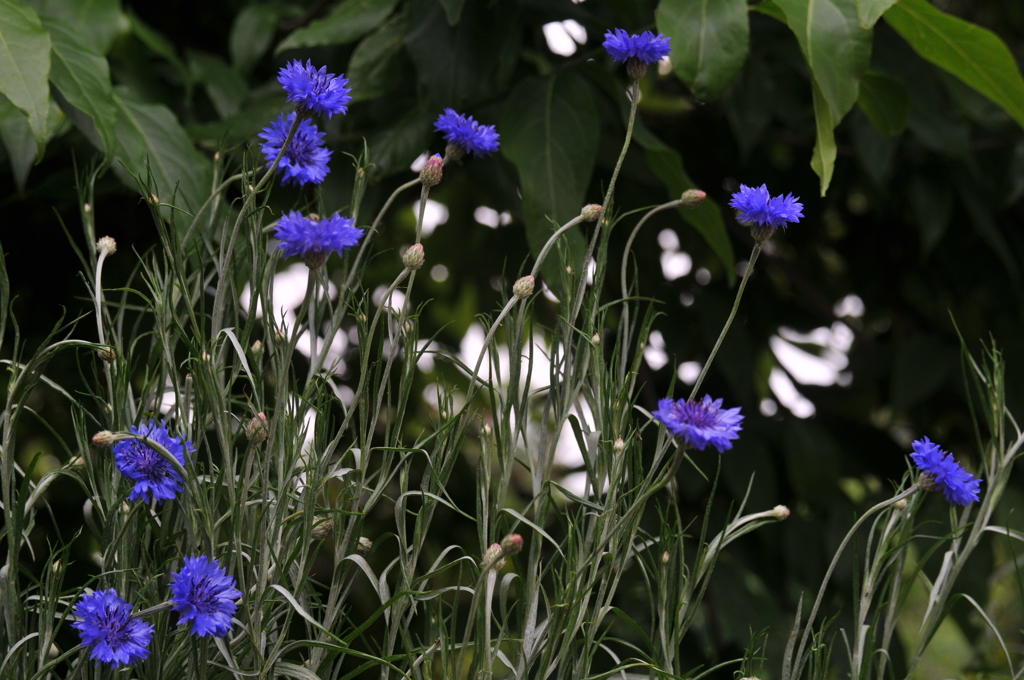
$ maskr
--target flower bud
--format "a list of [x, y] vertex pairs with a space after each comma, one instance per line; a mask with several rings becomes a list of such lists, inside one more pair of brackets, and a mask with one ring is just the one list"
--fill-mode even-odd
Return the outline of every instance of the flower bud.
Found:
[[783, 505], [778, 505], [773, 508], [772, 513], [774, 517], [780, 520], [784, 520], [788, 518], [791, 514], [789, 508]]
[[332, 519], [322, 516], [316, 516], [314, 519], [314, 524], [311, 535], [314, 540], [323, 540], [333, 532], [333, 523]]
[[91, 205], [88, 203], [84, 203], [83, 208], [83, 212], [87, 214], [91, 213], [92, 209]]
[[503, 538], [500, 545], [504, 555], [513, 555], [517, 554], [522, 550], [523, 544], [523, 538], [518, 534], [511, 534]]
[[433, 187], [440, 183], [443, 175], [443, 159], [439, 154], [435, 154], [427, 160], [420, 173], [420, 178], [423, 185], [427, 187]]
[[488, 437], [492, 436], [492, 429], [490, 425], [485, 423], [483, 426], [482, 431], [483, 436]]
[[109, 236], [102, 236], [97, 242], [95, 246], [96, 251], [103, 255], [111, 255], [115, 253], [117, 249], [116, 240]]
[[366, 537], [359, 537], [357, 544], [357, 552], [361, 555], [365, 555], [370, 552], [373, 546], [373, 542]]
[[52, 568], [52, 572], [55, 574], [59, 574], [61, 570], [62, 566], [60, 559], [53, 561]]
[[96, 349], [96, 352], [98, 357], [105, 362], [113, 362], [118, 357], [113, 347], [107, 346]]
[[262, 444], [267, 438], [269, 431], [268, 420], [264, 413], [260, 412], [246, 423], [243, 428], [247, 438], [256, 446]]
[[406, 250], [402, 257], [403, 264], [406, 268], [414, 271], [419, 269], [423, 266], [425, 259], [424, 250], [422, 244], [417, 243]]
[[76, 456], [68, 462], [68, 466], [74, 469], [79, 469], [85, 467], [85, 461], [84, 457], [80, 456]]
[[149, 198], [152, 205], [159, 205], [160, 201], [157, 195], [152, 193], [151, 194]]
[[491, 564], [491, 568], [495, 571], [499, 571], [506, 565], [506, 560], [502, 557], [503, 551], [501, 544], [495, 543], [489, 547], [485, 553], [481, 567], [486, 568], [488, 564]]
[[622, 438], [617, 438], [613, 444], [613, 452], [617, 455], [622, 454], [626, 448], [626, 444]]
[[591, 339], [592, 344], [596, 346], [599, 346], [601, 342], [601, 337], [599, 333], [594, 333]]
[[302, 257], [303, 261], [310, 270], [317, 270], [325, 264], [330, 255], [330, 251], [324, 250], [309, 250]]
[[602, 209], [602, 205], [598, 204], [590, 204], [583, 207], [580, 215], [583, 220], [587, 222], [592, 222], [597, 220], [601, 213]]
[[661, 562], [665, 565], [669, 564], [671, 557], [670, 553], [668, 551], [664, 551], [662, 555]]
[[626, 63], [626, 70], [628, 77], [635, 81], [642, 79], [646, 73], [647, 69], [647, 64], [636, 57], [630, 57]]
[[465, 149], [460, 145], [451, 141], [446, 147], [444, 160], [449, 161], [460, 161], [465, 155]]
[[98, 432], [92, 437], [92, 441], [95, 445], [106, 448], [112, 446], [116, 441], [114, 433], [108, 430], [105, 430]]
[[897, 509], [901, 510], [906, 508], [908, 504], [907, 499], [903, 498], [895, 502], [894, 505]]
[[535, 281], [533, 276], [527, 275], [517, 280], [513, 286], [513, 293], [515, 297], [521, 300], [529, 298], [533, 294], [534, 290]]
[[258, 339], [253, 342], [250, 349], [251, 353], [255, 356], [262, 356], [264, 349], [263, 343]]
[[706, 192], [696, 189], [690, 189], [683, 192], [679, 200], [682, 207], [687, 208], [697, 208], [706, 198]]

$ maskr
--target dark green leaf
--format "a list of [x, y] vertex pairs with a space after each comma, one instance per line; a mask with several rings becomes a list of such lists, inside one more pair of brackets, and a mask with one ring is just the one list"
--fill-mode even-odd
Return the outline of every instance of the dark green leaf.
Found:
[[969, 189], [966, 184], [960, 182], [957, 186], [962, 201], [967, 211], [974, 229], [992, 250], [1002, 263], [1010, 277], [1015, 282], [1019, 281], [1020, 274], [1018, 266], [1010, 246], [998, 227], [989, 208], [984, 205], [977, 192]]
[[838, 121], [833, 118], [831, 109], [816, 81], [812, 79], [813, 95], [813, 104], [816, 127], [816, 141], [811, 160], [811, 167], [820, 178], [821, 196], [825, 196], [831, 182], [837, 151], [834, 135], [834, 129]]
[[243, 73], [248, 73], [265, 54], [269, 50], [281, 19], [287, 12], [287, 6], [275, 3], [259, 3], [247, 6], [236, 15], [229, 37], [229, 51], [233, 65]]
[[396, 121], [386, 124], [366, 138], [374, 175], [387, 175], [402, 169], [406, 169], [427, 146], [427, 139], [434, 113], [416, 110]]
[[112, 98], [112, 87], [107, 59], [79, 39], [80, 33], [59, 20], [44, 19], [44, 24], [50, 33], [52, 41], [52, 56], [51, 79], [66, 104], [70, 105], [74, 110], [65, 110], [69, 117], [91, 141], [107, 155], [112, 153], [116, 145], [116, 138], [114, 130], [117, 114]]
[[89, 51], [105, 55], [116, 38], [131, 29], [128, 19], [121, 11], [119, 0], [32, 0], [30, 3], [42, 19], [55, 19], [63, 22], [71, 28], [80, 43], [86, 46]]
[[28, 175], [36, 157], [37, 148], [31, 133], [26, 116], [5, 97], [0, 94], [0, 138], [3, 142], [10, 162], [12, 173], [19, 191], [24, 189]]
[[167, 107], [157, 104], [144, 104], [130, 100], [123, 91], [116, 91], [112, 97], [117, 109], [117, 146], [116, 159], [121, 162], [113, 165], [121, 180], [131, 189], [137, 190], [138, 186], [131, 175], [138, 177], [145, 183], [148, 173], [152, 173], [155, 184], [153, 188], [161, 202], [171, 203], [174, 195], [174, 205], [191, 213], [200, 207], [210, 192], [212, 170], [210, 162], [197, 151], [174, 115]]
[[363, 39], [356, 48], [349, 62], [348, 73], [354, 101], [373, 99], [389, 91], [399, 79], [398, 75], [402, 65], [403, 38], [406, 28], [404, 21], [393, 19], [383, 25], [379, 30]]
[[943, 12], [924, 0], [903, 0], [886, 11], [884, 18], [914, 49], [920, 56], [961, 79], [968, 85], [989, 98], [1009, 113], [1020, 125], [1024, 126], [1024, 80], [1011, 52], [1000, 38], [990, 31]]
[[759, 12], [766, 15], [774, 18], [783, 23], [786, 23], [786, 16], [782, 9], [772, 0], [766, 0], [750, 7], [750, 10]]
[[34, 11], [13, 0], [0, 0], [0, 91], [20, 110], [24, 113], [37, 146], [37, 156], [41, 157], [46, 143], [49, 106], [50, 38]]
[[860, 79], [867, 68], [870, 58], [872, 33], [860, 26], [854, 0], [775, 0], [785, 13], [788, 25], [796, 36], [814, 78], [831, 110], [833, 122], [837, 124], [857, 100]]
[[186, 86], [190, 86], [192, 81], [190, 72], [178, 55], [175, 45], [159, 32], [144, 22], [130, 10], [128, 15], [132, 31], [139, 40], [157, 55], [163, 58], [177, 70]]
[[954, 193], [948, 185], [937, 183], [921, 175], [915, 175], [910, 182], [909, 191], [909, 203], [916, 220], [921, 242], [922, 257], [926, 257], [934, 248], [944, 235], [950, 223], [952, 213]]
[[868, 71], [862, 76], [858, 104], [879, 132], [887, 136], [900, 135], [906, 127], [909, 114], [909, 98], [906, 89], [899, 80], [874, 71]]
[[771, 121], [771, 110], [764, 104], [773, 100], [774, 86], [772, 75], [764, 61], [759, 59], [748, 59], [744, 66], [738, 79], [726, 92], [723, 97], [727, 118], [744, 157], [748, 157], [768, 127]]
[[282, 41], [275, 50], [275, 54], [291, 49], [331, 45], [347, 44], [360, 38], [377, 28], [391, 13], [399, 0], [345, 0], [327, 16], [295, 31]]
[[860, 163], [866, 173], [879, 188], [887, 188], [887, 181], [892, 173], [898, 142], [897, 138], [883, 136], [860, 109], [854, 109], [849, 116], [851, 137]]
[[219, 116], [224, 120], [238, 113], [248, 93], [248, 86], [243, 76], [219, 56], [203, 52], [191, 51], [188, 56], [191, 73], [196, 81], [203, 84], [204, 88]]
[[[535, 257], [559, 224], [563, 224], [579, 214], [596, 160], [599, 125], [589, 85], [580, 75], [570, 72], [546, 78], [525, 80], [508, 96], [501, 119], [502, 152], [518, 169], [528, 241]], [[570, 230], [566, 234], [575, 271], [579, 271], [584, 245], [580, 231]], [[549, 257], [544, 261], [543, 270], [548, 284], [562, 300], [557, 258]]]
[[465, 4], [466, 0], [439, 0], [445, 11], [449, 25], [454, 26], [459, 22], [463, 8]]
[[749, 49], [749, 20], [746, 0], [661, 0], [656, 15], [658, 29], [672, 38], [672, 65], [675, 72], [691, 89], [699, 100], [717, 100], [736, 77], [746, 60]]
[[197, 140], [201, 147], [216, 150], [242, 143], [254, 136], [288, 106], [284, 92], [279, 90], [271, 97], [265, 97], [248, 103], [236, 114], [222, 121], [188, 127], [188, 134]]
[[885, 11], [899, 0], [856, 0], [857, 11], [860, 24], [863, 28], [868, 29], [872, 28]]
[[950, 371], [955, 365], [956, 354], [954, 350], [944, 345], [938, 338], [927, 335], [916, 335], [904, 342], [895, 352], [892, 373], [890, 398], [894, 409], [901, 411], [930, 395], [946, 381]]

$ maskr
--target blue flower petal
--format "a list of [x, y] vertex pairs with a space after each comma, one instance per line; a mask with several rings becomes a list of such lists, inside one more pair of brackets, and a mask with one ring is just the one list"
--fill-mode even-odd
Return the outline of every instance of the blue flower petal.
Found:
[[326, 65], [317, 70], [308, 59], [305, 66], [298, 60], [294, 60], [279, 70], [278, 80], [288, 94], [288, 101], [295, 102], [299, 108], [329, 117], [335, 114], [345, 114], [352, 98], [350, 94], [351, 90], [347, 85], [348, 81], [343, 75], [339, 76], [326, 72]]
[[336, 214], [330, 217], [318, 220], [302, 216], [298, 211], [291, 211], [282, 216], [277, 225], [275, 236], [282, 241], [277, 246], [286, 257], [299, 256], [305, 259], [311, 256], [327, 256], [331, 252], [342, 254], [344, 250], [357, 244], [365, 230], [353, 226], [353, 220]]
[[740, 407], [722, 410], [722, 399], [712, 400], [709, 395], [705, 395], [702, 401], [696, 402], [666, 398], [659, 401], [659, 408], [651, 414], [666, 426], [674, 436], [683, 440], [692, 447], [702, 450], [711, 445], [721, 453], [732, 448], [732, 441], [738, 439], [744, 417], [740, 412]]
[[976, 479], [973, 475], [965, 470], [961, 464], [957, 463], [951, 454], [944, 451], [927, 437], [912, 443], [914, 451], [910, 456], [918, 468], [932, 486], [942, 492], [947, 501], [953, 504], [964, 506], [979, 500], [980, 484], [983, 480]]
[[802, 210], [803, 206], [792, 194], [782, 195], [771, 197], [765, 184], [758, 187], [750, 187], [741, 184], [739, 191], [733, 194], [730, 205], [741, 213], [737, 216], [740, 221], [776, 227], [785, 227], [790, 223], [798, 223], [803, 216]]
[[152, 625], [140, 619], [131, 617], [133, 606], [118, 596], [113, 588], [105, 591], [101, 590], [82, 595], [75, 608], [75, 615], [83, 620], [72, 623], [72, 627], [78, 629], [83, 645], [91, 649], [90, 659], [115, 665], [129, 664], [146, 659], [150, 653], [148, 648], [154, 629]]
[[[174, 499], [183, 489], [183, 480], [175, 468], [158, 452], [140, 440], [122, 440], [113, 445], [115, 463], [121, 473], [136, 484], [128, 497], [130, 502], [155, 500], [161, 503], [166, 500]], [[144, 436], [163, 446], [184, 466], [188, 462], [185, 456], [186, 449], [190, 452], [194, 451], [191, 441], [184, 441], [183, 437], [171, 437], [163, 421], [158, 424], [152, 418], [148, 424], [130, 427], [130, 432]]]
[[[294, 184], [298, 185], [311, 184], [321, 184], [330, 170], [327, 164], [333, 153], [324, 146], [323, 139], [325, 135], [311, 120], [303, 119], [299, 125], [278, 165], [278, 169], [282, 174], [281, 185]], [[264, 142], [262, 149], [268, 167], [277, 159], [289, 131], [297, 115], [294, 111], [286, 116], [282, 114], [258, 135]]]
[[243, 594], [235, 588], [235, 578], [226, 573], [216, 560], [201, 556], [184, 558], [184, 567], [171, 576], [171, 600], [174, 610], [180, 613], [179, 624], [191, 623], [191, 633], [196, 635], [224, 637], [232, 628], [232, 617], [237, 609], [237, 601]]
[[645, 31], [640, 34], [629, 35], [624, 29], [618, 28], [605, 33], [603, 46], [616, 62], [625, 62], [632, 58], [647, 64], [653, 63], [668, 55], [671, 50], [669, 38], [660, 33], [656, 36], [650, 31]]
[[451, 144], [459, 146], [466, 153], [470, 153], [477, 157], [489, 155], [497, 151], [499, 147], [499, 136], [493, 125], [489, 126], [480, 124], [472, 116], [460, 114], [450, 108], [446, 108], [443, 114], [439, 116], [435, 123], [435, 130], [442, 132], [446, 140]]

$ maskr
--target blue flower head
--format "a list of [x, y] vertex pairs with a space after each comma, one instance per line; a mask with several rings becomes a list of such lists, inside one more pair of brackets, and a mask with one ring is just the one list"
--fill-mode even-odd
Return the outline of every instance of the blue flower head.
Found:
[[[175, 498], [182, 489], [183, 479], [175, 468], [162, 455], [142, 441], [132, 439], [119, 441], [113, 445], [116, 466], [125, 477], [136, 483], [129, 496], [130, 502], [155, 500], [161, 502]], [[185, 441], [183, 436], [171, 437], [163, 421], [158, 424], [152, 418], [148, 424], [130, 427], [130, 432], [144, 436], [166, 448], [178, 461], [182, 466], [186, 465], [185, 450], [194, 451], [191, 441]]]
[[682, 440], [688, 445], [701, 450], [705, 449], [709, 444], [715, 447], [720, 453], [732, 448], [732, 440], [739, 439], [739, 433], [744, 416], [740, 414], [740, 407], [722, 410], [722, 399], [712, 400], [709, 395], [705, 395], [702, 401], [696, 402], [666, 398], [659, 401], [659, 408], [651, 414], [668, 428], [674, 436]]
[[465, 154], [470, 153], [478, 157], [489, 155], [497, 151], [499, 144], [499, 136], [493, 125], [483, 125], [476, 121], [472, 116], [459, 114], [451, 108], [446, 108], [443, 114], [439, 116], [435, 123], [435, 130], [441, 132], [458, 158]]
[[148, 648], [154, 629], [152, 625], [140, 619], [130, 617], [134, 606], [117, 596], [117, 591], [112, 588], [106, 591], [100, 590], [84, 594], [77, 603], [74, 614], [82, 620], [72, 623], [72, 627], [79, 630], [82, 644], [91, 649], [90, 659], [115, 665], [129, 664], [146, 659], [149, 654]]
[[336, 214], [330, 218], [320, 219], [302, 216], [298, 211], [290, 211], [279, 220], [275, 235], [281, 242], [278, 247], [286, 257], [299, 256], [312, 268], [322, 266], [332, 251], [341, 255], [346, 248], [356, 245], [363, 234], [364, 230], [353, 226], [353, 220]]
[[941, 491], [948, 502], [963, 506], [978, 501], [981, 481], [965, 470], [962, 465], [956, 462], [951, 454], [945, 451], [925, 437], [912, 443], [914, 451], [910, 456], [920, 471], [922, 486], [928, 490]]
[[334, 114], [345, 114], [351, 97], [347, 79], [343, 75], [339, 76], [326, 72], [326, 66], [316, 70], [308, 59], [304, 66], [300, 60], [293, 60], [279, 71], [278, 80], [288, 95], [288, 101], [295, 102], [298, 108], [330, 117]]
[[175, 611], [180, 612], [179, 624], [191, 622], [191, 632], [196, 635], [224, 637], [232, 628], [232, 617], [238, 608], [236, 602], [243, 594], [235, 588], [235, 578], [226, 573], [217, 560], [201, 555], [196, 557], [184, 557], [184, 568], [172, 575], [170, 600]]
[[[283, 173], [282, 185], [293, 184], [300, 185], [321, 183], [330, 171], [327, 165], [333, 152], [325, 148], [323, 141], [324, 135], [310, 119], [302, 119], [278, 165], [278, 169]], [[297, 115], [294, 111], [286, 116], [282, 114], [258, 135], [264, 142], [262, 149], [268, 168], [277, 158]]]
[[771, 197], [765, 184], [755, 188], [741, 184], [738, 192], [734, 193], [729, 205], [739, 211], [738, 220], [757, 225], [762, 229], [755, 228], [755, 238], [766, 233], [768, 238], [777, 226], [785, 227], [790, 223], [799, 222], [803, 215], [802, 211], [803, 205], [791, 194]]
[[616, 62], [626, 62], [630, 59], [635, 59], [645, 64], [650, 64], [658, 61], [669, 54], [671, 50], [669, 38], [660, 33], [656, 36], [650, 31], [632, 35], [628, 34], [626, 30], [619, 28], [605, 32], [603, 46]]

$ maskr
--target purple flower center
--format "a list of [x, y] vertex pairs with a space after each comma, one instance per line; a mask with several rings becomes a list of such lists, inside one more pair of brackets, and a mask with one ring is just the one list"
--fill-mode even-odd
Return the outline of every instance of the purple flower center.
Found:
[[713, 412], [707, 408], [700, 402], [685, 402], [676, 404], [676, 409], [680, 418], [692, 426], [705, 428], [713, 426], [719, 422], [718, 411]]
[[219, 612], [219, 601], [217, 597], [219, 590], [209, 577], [205, 577], [198, 581], [193, 582], [190, 592], [190, 602], [201, 614], [208, 615]]
[[131, 640], [131, 636], [128, 630], [129, 612], [113, 610], [110, 606], [104, 607], [104, 615], [96, 627], [102, 632], [102, 638], [112, 649], [117, 650], [122, 646], [128, 644]]
[[133, 441], [130, 446], [130, 455], [126, 456], [136, 468], [140, 474], [150, 479], [158, 478], [167, 476], [167, 463], [161, 455], [151, 448], [137, 441]]

